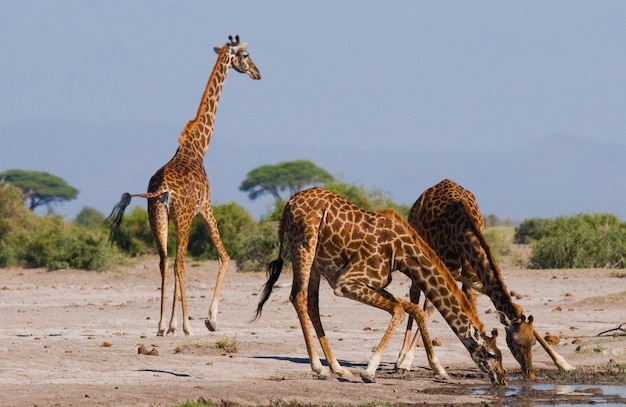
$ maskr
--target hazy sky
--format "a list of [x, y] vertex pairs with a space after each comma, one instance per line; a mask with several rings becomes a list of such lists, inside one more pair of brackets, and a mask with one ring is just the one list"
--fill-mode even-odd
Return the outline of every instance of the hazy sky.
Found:
[[249, 50], [263, 77], [257, 82], [231, 71], [222, 95], [214, 137], [227, 137], [256, 144], [329, 145], [408, 150], [475, 149], [507, 150], [548, 134], [563, 134], [626, 143], [626, 2], [622, 1], [357, 1], [166, 1], [2, 0], [0, 18], [0, 125], [30, 118], [57, 118], [102, 123], [124, 120], [157, 121], [183, 126], [194, 114], [215, 58], [213, 46], [224, 44], [231, 33], [250, 43]]

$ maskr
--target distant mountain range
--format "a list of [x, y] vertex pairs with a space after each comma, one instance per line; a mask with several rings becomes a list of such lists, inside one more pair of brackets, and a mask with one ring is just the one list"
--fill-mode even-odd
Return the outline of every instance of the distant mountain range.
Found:
[[[389, 193], [396, 203], [411, 205], [424, 190], [445, 178], [453, 179], [474, 193], [483, 213], [516, 220], [534, 217], [554, 217], [585, 212], [590, 213], [607, 212], [626, 220], [626, 145], [596, 142], [588, 139], [565, 136], [547, 136], [536, 139], [520, 148], [498, 153], [482, 151], [428, 151], [390, 150], [383, 143], [380, 150], [334, 149], [330, 146], [303, 148], [296, 145], [264, 145], [259, 139], [239, 144], [217, 133], [211, 142], [206, 159], [213, 203], [218, 205], [235, 200], [257, 217], [264, 213], [270, 204], [269, 198], [252, 201], [238, 188], [250, 170], [261, 165], [297, 159], [308, 159], [343, 181], [368, 188], [378, 188]], [[54, 210], [71, 220], [86, 205], [107, 215], [123, 192], [144, 192], [152, 174], [173, 156], [181, 126], [164, 123], [117, 122], [103, 125], [60, 120], [43, 119], [15, 122], [0, 126], [0, 172], [13, 168], [48, 172], [62, 178], [80, 191], [77, 200], [56, 206]], [[132, 203], [146, 206], [138, 199]]]

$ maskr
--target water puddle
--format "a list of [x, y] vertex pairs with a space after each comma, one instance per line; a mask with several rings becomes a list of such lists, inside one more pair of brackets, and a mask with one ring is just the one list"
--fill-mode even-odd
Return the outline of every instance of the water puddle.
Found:
[[[519, 400], [520, 398], [539, 399], [550, 400], [550, 395], [559, 396], [572, 396], [572, 403], [543, 404], [538, 403], [533, 406], [575, 406], [579, 407], [600, 405], [604, 407], [620, 406], [624, 406], [626, 402], [626, 384], [611, 385], [595, 384], [526, 384], [522, 385], [510, 385], [505, 388], [503, 394], [505, 398], [509, 397]], [[487, 388], [480, 388], [474, 390], [473, 394], [478, 395], [490, 394], [491, 390]], [[581, 397], [590, 402], [579, 402]], [[619, 402], [613, 402], [619, 398]], [[542, 396], [537, 398], [538, 393]], [[559, 397], [559, 401], [564, 399]]]
[[532, 386], [532, 389], [540, 391], [546, 391], [561, 395], [573, 394], [578, 395], [603, 396], [616, 396], [626, 398], [626, 384], [620, 385], [607, 385], [585, 384], [536, 384]]

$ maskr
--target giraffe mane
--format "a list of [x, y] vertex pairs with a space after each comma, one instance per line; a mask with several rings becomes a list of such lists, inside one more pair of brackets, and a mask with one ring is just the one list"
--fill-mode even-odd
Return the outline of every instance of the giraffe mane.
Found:
[[389, 208], [383, 208], [375, 211], [375, 213], [388, 217], [397, 221], [401, 221], [401, 222], [405, 223], [404, 219], [401, 216], [396, 210]]

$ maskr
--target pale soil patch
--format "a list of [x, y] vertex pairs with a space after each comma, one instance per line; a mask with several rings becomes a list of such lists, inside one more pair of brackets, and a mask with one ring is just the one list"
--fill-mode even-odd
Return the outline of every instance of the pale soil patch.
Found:
[[[530, 391], [523, 399], [490, 387], [443, 319], [435, 313], [429, 323], [431, 337], [442, 339], [442, 346], [434, 348], [453, 379], [448, 384], [434, 381], [422, 351], [417, 352], [413, 372], [406, 377], [395, 376], [392, 369], [404, 332], [398, 332], [386, 352], [375, 384], [363, 384], [358, 376], [390, 320], [386, 313], [333, 295], [327, 284], [322, 282], [321, 313], [330, 342], [339, 360], [356, 374], [352, 380], [319, 381], [312, 375], [296, 314], [288, 300], [291, 276], [286, 269], [260, 319], [251, 323], [265, 273], [237, 273], [232, 266], [227, 275], [220, 305], [217, 332], [207, 332], [204, 323], [217, 271], [216, 262], [188, 263], [187, 283], [194, 336], [184, 337], [181, 327], [176, 337], [156, 337], [159, 309], [159, 275], [156, 257], [140, 258], [134, 266], [103, 273], [74, 270], [59, 271], [2, 269], [0, 287], [0, 405], [37, 405], [41, 406], [118, 405], [164, 406], [187, 400], [209, 400], [226, 404], [263, 405], [285, 403], [349, 405], [371, 403], [509, 404], [528, 403], [528, 397], [539, 397]], [[626, 366], [626, 337], [595, 337], [599, 333], [626, 322], [626, 278], [619, 278], [610, 270], [530, 270], [508, 267], [502, 271], [509, 289], [518, 293], [518, 303], [535, 318], [537, 330], [561, 337], [555, 349], [572, 364], [587, 373], [577, 380], [596, 382], [611, 380], [611, 376], [591, 373], [606, 371], [608, 366]], [[499, 343], [512, 386], [529, 384], [518, 377], [519, 368], [505, 344], [503, 331], [488, 299], [480, 298], [481, 317], [487, 329], [499, 327]], [[568, 381], [553, 377], [557, 369], [538, 345], [533, 351], [539, 382]], [[392, 285], [392, 292], [405, 296], [409, 288], [408, 280], [399, 273]], [[236, 352], [232, 353], [215, 345], [219, 340], [236, 341]], [[140, 343], [149, 351], [155, 348], [159, 356], [137, 354]], [[568, 399], [555, 395], [557, 401]]]

